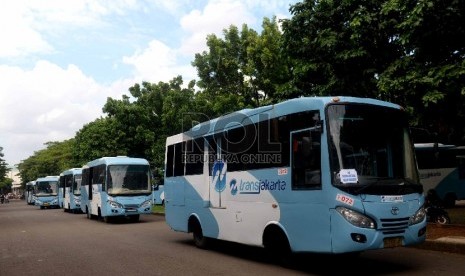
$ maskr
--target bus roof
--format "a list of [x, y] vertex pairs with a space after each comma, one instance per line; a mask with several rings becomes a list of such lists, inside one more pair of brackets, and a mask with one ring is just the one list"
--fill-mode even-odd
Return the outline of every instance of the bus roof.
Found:
[[109, 165], [149, 165], [149, 163], [146, 159], [122, 156], [119, 156], [115, 157], [104, 157], [90, 161], [84, 167], [84, 168], [97, 166], [102, 164]]
[[334, 97], [301, 97], [288, 100], [275, 104], [260, 107], [253, 109], [244, 109], [224, 115], [220, 117], [207, 121], [201, 123], [193, 127], [189, 130], [183, 133], [171, 136], [167, 138], [167, 144], [171, 144], [180, 141], [216, 133], [232, 128], [250, 123], [255, 123], [259, 121], [259, 114], [267, 113], [270, 116], [267, 118], [274, 118], [294, 113], [312, 110], [318, 110], [323, 109], [328, 103], [354, 103], [378, 105], [397, 109], [401, 109], [401, 106], [396, 104], [379, 100], [368, 98], [364, 98], [340, 96]]
[[68, 175], [81, 174], [82, 172], [82, 168], [72, 168], [67, 170], [66, 170], [61, 173], [60, 176], [64, 175]]
[[57, 181], [59, 178], [59, 176], [48, 176], [44, 177], [41, 177], [36, 179], [36, 182], [47, 181]]

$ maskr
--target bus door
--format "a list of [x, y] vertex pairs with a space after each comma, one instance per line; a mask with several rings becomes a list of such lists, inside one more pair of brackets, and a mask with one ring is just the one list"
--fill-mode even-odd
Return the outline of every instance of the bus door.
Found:
[[291, 132], [292, 150], [291, 148], [292, 187], [294, 190], [309, 189], [321, 189], [321, 132], [316, 128], [300, 130]]
[[224, 208], [224, 202], [222, 202], [222, 198], [225, 196], [221, 194], [225, 191], [226, 185], [226, 171], [227, 165], [225, 161], [221, 158], [221, 139], [214, 139], [211, 137], [207, 139], [207, 143], [209, 158], [209, 179], [207, 183], [209, 183], [209, 197], [210, 207], [217, 208]]

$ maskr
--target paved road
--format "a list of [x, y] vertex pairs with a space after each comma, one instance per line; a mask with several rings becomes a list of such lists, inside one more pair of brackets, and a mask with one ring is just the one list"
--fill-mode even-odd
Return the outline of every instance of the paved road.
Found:
[[296, 256], [296, 263], [289, 269], [267, 260], [262, 249], [222, 242], [215, 243], [211, 250], [201, 250], [194, 247], [188, 234], [175, 232], [169, 229], [162, 216], [150, 215], [142, 216], [139, 223], [122, 222], [109, 224], [100, 221], [88, 220], [85, 215], [64, 213], [63, 209], [41, 210], [22, 201], [13, 201], [8, 204], [0, 205], [0, 275], [157, 275], [320, 275], [462, 275], [465, 270], [465, 255], [453, 254], [410, 248], [400, 248], [362, 253], [358, 259], [353, 260], [317, 255]]

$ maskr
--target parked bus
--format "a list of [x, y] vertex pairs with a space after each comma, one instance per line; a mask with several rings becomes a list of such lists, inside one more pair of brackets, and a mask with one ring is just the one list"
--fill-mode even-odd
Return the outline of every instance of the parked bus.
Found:
[[62, 202], [62, 206], [65, 212], [80, 213], [81, 211], [81, 190], [82, 168], [73, 168], [63, 171], [60, 175], [60, 189], [62, 192], [62, 197], [60, 201]]
[[59, 208], [58, 193], [58, 184], [59, 176], [47, 176], [36, 179], [34, 187], [34, 204], [42, 209], [47, 208]]
[[424, 187], [425, 191], [433, 190], [445, 207], [449, 208], [455, 206], [456, 200], [465, 200], [465, 146], [446, 145], [439, 143], [416, 143], [415, 148], [418, 166], [420, 175], [420, 179]]
[[89, 219], [96, 217], [107, 222], [116, 217], [127, 217], [132, 221], [138, 221], [141, 214], [150, 214], [152, 205], [152, 190], [151, 181], [152, 175], [148, 161], [141, 158], [134, 158], [120, 156], [116, 157], [104, 157], [89, 162], [82, 168], [81, 203], [81, 211], [86, 214]]
[[173, 230], [192, 234], [196, 247], [206, 247], [211, 238], [267, 248], [274, 257], [292, 252], [343, 253], [357, 253], [368, 250], [415, 245], [425, 241], [426, 223], [423, 188], [420, 183], [406, 114], [399, 105], [372, 99], [348, 97], [309, 97], [289, 100], [278, 104], [243, 110], [202, 123], [185, 132], [167, 138], [165, 157], [165, 220]]
[[34, 205], [34, 195], [33, 197], [35, 181], [28, 181], [30, 182], [26, 183], [25, 190], [25, 195], [26, 203], [29, 205]]

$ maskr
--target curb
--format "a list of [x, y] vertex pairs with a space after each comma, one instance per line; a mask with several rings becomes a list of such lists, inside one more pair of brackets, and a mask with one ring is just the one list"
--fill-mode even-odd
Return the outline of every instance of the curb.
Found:
[[434, 240], [427, 240], [423, 243], [419, 245], [414, 246], [414, 248], [444, 252], [460, 254], [465, 254], [465, 237], [444, 237]]

